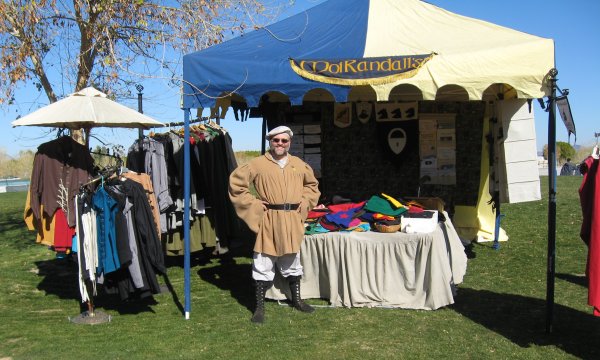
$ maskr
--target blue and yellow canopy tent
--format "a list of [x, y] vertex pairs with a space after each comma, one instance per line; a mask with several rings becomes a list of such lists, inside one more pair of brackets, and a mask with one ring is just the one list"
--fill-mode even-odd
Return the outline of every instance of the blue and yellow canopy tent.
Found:
[[[421, 0], [329, 0], [299, 14], [203, 50], [185, 55], [183, 59], [183, 96], [184, 122], [190, 124], [190, 109], [215, 107], [223, 99], [235, 98], [245, 102], [248, 107], [257, 107], [265, 94], [281, 96], [293, 105], [315, 100], [338, 102], [352, 101], [356, 94], [366, 94], [374, 101], [388, 101], [393, 94], [395, 99], [426, 100], [452, 99], [462, 101], [478, 101], [497, 98], [498, 93], [505, 99], [535, 99], [548, 97], [550, 101], [550, 133], [554, 136], [554, 103], [556, 91], [553, 41], [483, 21], [455, 14]], [[555, 216], [554, 181], [550, 175], [549, 248], [553, 246], [552, 224]], [[189, 317], [189, 254], [186, 254], [186, 318]], [[189, 159], [188, 126], [185, 126], [185, 159]], [[555, 164], [552, 137], [549, 141], [551, 167]], [[185, 195], [189, 195], [189, 167], [186, 166]], [[549, 251], [549, 263], [554, 264], [553, 251]], [[189, 232], [184, 234], [186, 247], [189, 242]]]

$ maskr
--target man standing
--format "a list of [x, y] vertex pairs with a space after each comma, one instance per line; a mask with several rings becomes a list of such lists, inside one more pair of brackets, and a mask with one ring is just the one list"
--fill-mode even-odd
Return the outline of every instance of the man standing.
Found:
[[577, 170], [577, 166], [575, 164], [571, 163], [571, 159], [567, 157], [567, 162], [563, 165], [560, 172], [560, 176], [567, 176], [576, 175]]
[[[256, 307], [251, 321], [257, 323], [264, 322], [264, 303], [266, 291], [272, 284], [275, 274], [275, 265], [289, 284], [293, 305], [297, 310], [309, 313], [315, 311], [312, 307], [302, 301], [300, 295], [300, 279], [303, 273], [299, 252], [304, 232], [304, 222], [310, 209], [315, 206], [319, 198], [318, 182], [310, 166], [299, 158], [288, 154], [293, 134], [289, 127], [279, 126], [270, 131], [267, 135], [270, 145], [269, 152], [237, 168], [230, 176], [229, 195], [238, 215], [257, 235], [254, 248], [252, 276], [256, 286]], [[258, 197], [252, 195], [249, 188], [250, 184], [254, 185]]]

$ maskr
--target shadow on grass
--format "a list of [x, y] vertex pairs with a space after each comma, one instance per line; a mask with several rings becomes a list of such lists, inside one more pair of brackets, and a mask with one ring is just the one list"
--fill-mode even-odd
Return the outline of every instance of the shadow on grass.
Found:
[[600, 349], [597, 344], [597, 337], [600, 332], [600, 318], [596, 318], [589, 313], [585, 313], [559, 304], [554, 305], [553, 333], [545, 334], [546, 320], [546, 300], [511, 294], [504, 294], [483, 290], [460, 288], [458, 293], [457, 302], [451, 306], [453, 310], [499, 334], [521, 347], [525, 348], [532, 345], [539, 346], [554, 346], [574, 356], [584, 359], [600, 359]]
[[[38, 276], [43, 277], [37, 288], [49, 295], [54, 295], [62, 299], [77, 301], [82, 312], [88, 310], [86, 303], [81, 303], [81, 296], [79, 291], [78, 272], [77, 264], [71, 257], [60, 259], [55, 259], [35, 262], [38, 269]], [[151, 296], [143, 298], [134, 298], [123, 302], [118, 295], [110, 294], [103, 291], [101, 285], [98, 285], [98, 295], [93, 299], [95, 309], [103, 309], [116, 311], [120, 314], [136, 314], [144, 312], [154, 312], [151, 306], [157, 304], [156, 300]], [[171, 291], [178, 306], [183, 309], [177, 298], [174, 291]], [[171, 286], [166, 277], [167, 286]]]
[[584, 275], [580, 276], [571, 274], [561, 273], [556, 273], [556, 278], [558, 278], [583, 287], [586, 288], [588, 287], [588, 283], [587, 279]]
[[13, 214], [7, 214], [9, 215], [4, 215], [0, 216], [0, 228], [2, 228], [4, 233], [5, 232], [19, 230], [26, 228], [26, 225], [22, 217], [13, 216]]
[[229, 291], [230, 295], [241, 305], [247, 308], [250, 312], [254, 311], [255, 301], [254, 296], [254, 281], [252, 278], [252, 265], [249, 263], [238, 263], [235, 258], [252, 258], [255, 235], [243, 223], [240, 232], [236, 238], [231, 239], [229, 252], [224, 255], [216, 256], [220, 265], [209, 267], [204, 267], [198, 270], [199, 277], [205, 281], [216, 286], [221, 289]]
[[251, 277], [251, 264], [239, 264], [232, 258], [227, 258], [226, 262], [221, 260], [221, 264], [216, 266], [202, 268], [197, 272], [201, 279], [216, 286], [221, 289], [229, 291], [232, 297], [239, 303], [250, 311], [254, 311], [254, 292], [253, 281]]
[[153, 296], [150, 296], [138, 299], [121, 300], [118, 295], [113, 295], [103, 294], [95, 299], [95, 305], [97, 309], [103, 309], [116, 311], [121, 315], [133, 315], [146, 312], [150, 312], [155, 313], [151, 306], [157, 305], [158, 303]]
[[0, 233], [2, 245], [21, 251], [33, 247], [38, 247], [41, 245], [34, 242], [37, 233], [28, 230], [21, 216], [13, 216], [13, 214], [3, 214], [0, 208]]
[[78, 273], [77, 264], [70, 258], [57, 259], [34, 262], [38, 269], [38, 276], [43, 277], [37, 288], [47, 294], [58, 296], [61, 299], [70, 299], [77, 300], [81, 299], [78, 282]]

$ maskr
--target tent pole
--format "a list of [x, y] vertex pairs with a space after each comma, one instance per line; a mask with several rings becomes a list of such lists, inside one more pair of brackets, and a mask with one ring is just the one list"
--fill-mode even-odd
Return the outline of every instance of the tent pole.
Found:
[[553, 327], [554, 294], [555, 282], [556, 229], [556, 114], [555, 110], [557, 85], [556, 84], [558, 71], [554, 68], [549, 71], [549, 77], [551, 92], [549, 99], [548, 140], [548, 173], [549, 184], [548, 223], [548, 243], [547, 266], [547, 283], [546, 306], [547, 310], [546, 319], [546, 334], [552, 333]]
[[184, 111], [184, 217], [183, 221], [184, 237], [184, 283], [185, 303], [184, 307], [185, 313], [185, 319], [189, 320], [191, 303], [190, 298], [191, 294], [190, 277], [190, 226], [189, 228], [190, 220], [190, 168], [190, 157], [189, 132], [190, 112], [190, 108], [185, 108]]

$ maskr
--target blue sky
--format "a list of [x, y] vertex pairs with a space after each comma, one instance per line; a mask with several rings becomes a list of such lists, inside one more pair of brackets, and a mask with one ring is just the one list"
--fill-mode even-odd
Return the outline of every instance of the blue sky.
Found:
[[[600, 116], [595, 109], [598, 91], [596, 87], [600, 85], [600, 70], [596, 67], [600, 62], [600, 23], [596, 18], [600, 12], [600, 0], [586, 0], [561, 1], [555, 0], [517, 0], [494, 1], [468, 0], [428, 0], [427, 2], [459, 14], [484, 20], [542, 37], [554, 39], [558, 74], [558, 87], [570, 90], [569, 99], [577, 130], [577, 144], [588, 145], [595, 143], [594, 132], [600, 132]], [[54, 134], [48, 134], [48, 128], [28, 127], [12, 128], [10, 124], [15, 119], [18, 112], [25, 114], [35, 110], [40, 104], [48, 104], [45, 95], [39, 96], [31, 89], [26, 87], [17, 92], [18, 106], [4, 107], [0, 110], [0, 132], [3, 136], [0, 146], [11, 155], [16, 155], [20, 150], [35, 149], [39, 144], [53, 139]], [[166, 80], [154, 79], [144, 81], [144, 113], [162, 122], [178, 122], [183, 120], [183, 114], [179, 107], [179, 90], [169, 86]], [[243, 123], [235, 121], [230, 111], [221, 124], [231, 133], [235, 150], [260, 150], [261, 119], [251, 119]], [[129, 146], [137, 136], [137, 130], [121, 129], [94, 129], [92, 134], [105, 143]], [[540, 150], [547, 142], [548, 115], [535, 102], [537, 143]], [[300, 0], [281, 16], [286, 17], [320, 3], [325, 0]], [[567, 141], [567, 132], [561, 121], [557, 118], [557, 141]], [[137, 99], [119, 101], [132, 108], [137, 110]], [[99, 144], [98, 140], [92, 139], [91, 146]]]

